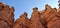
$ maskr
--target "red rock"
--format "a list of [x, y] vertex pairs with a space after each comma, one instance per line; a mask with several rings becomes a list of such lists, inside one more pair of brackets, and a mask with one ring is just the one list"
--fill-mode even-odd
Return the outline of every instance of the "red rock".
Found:
[[28, 19], [27, 14], [25, 11], [24, 14], [22, 14], [14, 23], [14, 10], [15, 12], [14, 7], [9, 7], [9, 6], [4, 4], [0, 2], [0, 28], [60, 28], [60, 7], [58, 10], [55, 8], [50, 8], [52, 7], [47, 4], [45, 7], [45, 10], [41, 11], [40, 10], [39, 12], [37, 7], [33, 8], [33, 11], [30, 19]]
[[[0, 28], [12, 28], [13, 27], [13, 23], [14, 23], [14, 11], [13, 12], [10, 12], [11, 10], [14, 10], [13, 8], [12, 9], [10, 9], [10, 7], [8, 5], [5, 5], [4, 4], [0, 2], [0, 22], [1, 24], [0, 24]], [[1, 26], [1, 25], [3, 25]]]
[[15, 23], [13, 28], [29, 28], [29, 21], [27, 17], [27, 13], [25, 11], [25, 13], [21, 15], [19, 19], [17, 19]]
[[32, 9], [34, 10], [33, 11], [31, 20], [31, 24], [29, 28], [44, 28], [42, 25], [40, 21], [40, 17], [38, 16], [40, 16], [38, 10], [38, 8], [36, 7]]

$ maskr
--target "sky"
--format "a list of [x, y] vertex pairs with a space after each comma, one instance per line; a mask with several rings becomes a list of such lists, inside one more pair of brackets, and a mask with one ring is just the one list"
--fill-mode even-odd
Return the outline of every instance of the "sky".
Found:
[[45, 9], [45, 5], [47, 4], [51, 6], [53, 8], [58, 8], [58, 0], [0, 0], [0, 2], [2, 2], [10, 6], [10, 7], [13, 6], [15, 10], [14, 13], [15, 17], [14, 15], [15, 20], [19, 18], [24, 12], [27, 12], [28, 16], [28, 18], [30, 18], [33, 11], [32, 9], [35, 7], [38, 7], [39, 12], [40, 11]]

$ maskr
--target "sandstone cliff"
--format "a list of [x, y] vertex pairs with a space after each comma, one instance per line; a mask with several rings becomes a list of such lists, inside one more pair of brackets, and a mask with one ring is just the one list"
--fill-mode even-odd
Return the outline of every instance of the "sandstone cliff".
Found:
[[25, 11], [15, 22], [14, 19], [14, 7], [9, 7], [9, 6], [4, 4], [0, 2], [0, 28], [60, 28], [60, 8], [56, 9], [57, 8], [51, 8], [51, 6], [47, 5], [49, 4], [45, 5], [45, 10], [41, 11], [40, 10], [39, 12], [37, 7], [33, 8], [33, 12], [32, 12], [30, 20], [27, 16], [28, 15]]
[[0, 2], [0, 28], [12, 28], [14, 21], [14, 8], [12, 7], [11, 9], [8, 5], [4, 5], [4, 4]]

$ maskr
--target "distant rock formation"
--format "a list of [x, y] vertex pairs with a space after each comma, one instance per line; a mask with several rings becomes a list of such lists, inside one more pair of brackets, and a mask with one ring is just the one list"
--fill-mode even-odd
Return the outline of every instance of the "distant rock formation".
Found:
[[56, 9], [57, 8], [51, 8], [51, 6], [47, 5], [49, 4], [45, 5], [45, 10], [41, 11], [40, 10], [39, 12], [37, 7], [33, 8], [33, 11], [30, 19], [26, 16], [28, 15], [25, 11], [15, 22], [14, 19], [14, 7], [8, 7], [10, 6], [3, 4], [1, 1], [0, 4], [0, 28], [60, 28], [60, 8]]

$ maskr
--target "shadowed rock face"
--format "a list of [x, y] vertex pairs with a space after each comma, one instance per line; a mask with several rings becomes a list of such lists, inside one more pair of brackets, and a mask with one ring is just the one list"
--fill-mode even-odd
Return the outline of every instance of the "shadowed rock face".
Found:
[[9, 7], [8, 5], [4, 5], [3, 3], [0, 3], [0, 28], [12, 28], [14, 21], [14, 12], [13, 14], [14, 10], [14, 9]]
[[33, 8], [33, 11], [30, 19], [28, 19], [27, 14], [25, 11], [14, 23], [14, 7], [9, 7], [8, 5], [4, 5], [1, 1], [0, 3], [0, 28], [60, 28], [60, 7], [59, 9], [53, 8], [52, 8], [48, 5], [49, 4], [45, 5], [45, 10], [41, 11], [40, 10], [39, 12], [37, 7]]

